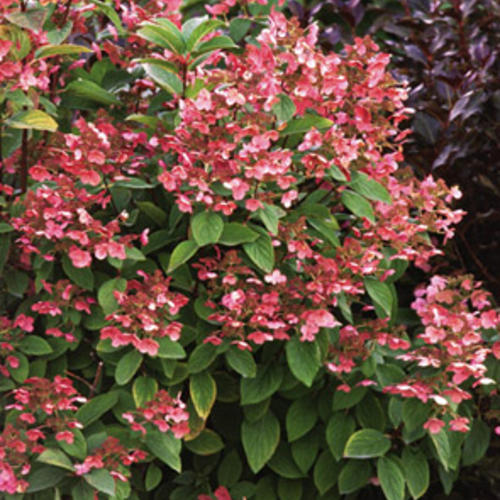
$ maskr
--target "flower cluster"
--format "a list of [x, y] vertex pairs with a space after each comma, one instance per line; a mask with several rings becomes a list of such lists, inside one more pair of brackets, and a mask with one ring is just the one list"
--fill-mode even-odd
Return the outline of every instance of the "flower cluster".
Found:
[[45, 438], [45, 431], [50, 429], [55, 435], [56, 440], [73, 444], [74, 436], [70, 429], [82, 428], [81, 424], [75, 419], [73, 414], [78, 408], [77, 403], [83, 403], [87, 400], [76, 391], [70, 379], [56, 375], [54, 380], [38, 377], [32, 377], [24, 381], [24, 385], [13, 391], [13, 397], [15, 402], [6, 406], [6, 410], [13, 409], [20, 412], [17, 418], [18, 425], [37, 426], [26, 431], [36, 435], [40, 438]]
[[137, 272], [144, 281], [128, 280], [127, 289], [123, 292], [115, 290], [114, 294], [119, 306], [117, 310], [105, 318], [113, 323], [101, 329], [101, 339], [110, 339], [113, 347], [131, 345], [140, 352], [155, 356], [160, 348], [159, 340], [164, 337], [168, 337], [176, 342], [180, 337], [182, 325], [172, 319], [188, 301], [187, 297], [169, 289], [170, 278], [166, 278], [161, 271], [157, 270], [154, 274], [150, 275], [142, 271]]
[[147, 453], [140, 449], [127, 450], [120, 442], [117, 438], [110, 436], [91, 454], [87, 455], [83, 463], [74, 465], [75, 469], [77, 475], [81, 475], [86, 474], [95, 469], [107, 469], [113, 477], [122, 481], [127, 482], [129, 474], [128, 468], [131, 464], [139, 462], [147, 457]]
[[180, 398], [180, 394], [174, 399], [166, 390], [159, 390], [150, 401], [147, 402], [144, 407], [140, 407], [133, 411], [126, 412], [122, 416], [130, 425], [132, 430], [146, 434], [147, 430], [146, 426], [150, 424], [161, 432], [166, 432], [170, 430], [176, 438], [181, 438], [190, 432], [188, 424], [189, 414], [185, 409], [186, 405]]
[[451, 278], [436, 275], [431, 280], [430, 285], [416, 290], [416, 298], [412, 306], [417, 313], [425, 327], [424, 332], [417, 336], [423, 343], [398, 356], [402, 360], [416, 364], [417, 369], [414, 377], [402, 383], [386, 387], [385, 392], [419, 399], [423, 402], [433, 401], [437, 416], [430, 418], [426, 425], [430, 432], [438, 432], [446, 424], [438, 416], [449, 414], [453, 417], [449, 424], [451, 429], [464, 432], [468, 430], [469, 419], [455, 414], [452, 405], [471, 398], [471, 393], [460, 386], [472, 382], [472, 386], [495, 384], [494, 380], [486, 376], [485, 359], [497, 350], [490, 347], [483, 337], [484, 330], [497, 330], [500, 325], [500, 315], [492, 307], [488, 292], [481, 288], [481, 282], [474, 282], [470, 276]]
[[34, 319], [23, 314], [19, 314], [14, 321], [4, 316], [0, 317], [0, 375], [6, 378], [10, 376], [10, 369], [15, 369], [19, 367], [19, 360], [16, 356], [16, 351], [25, 334], [34, 330]]

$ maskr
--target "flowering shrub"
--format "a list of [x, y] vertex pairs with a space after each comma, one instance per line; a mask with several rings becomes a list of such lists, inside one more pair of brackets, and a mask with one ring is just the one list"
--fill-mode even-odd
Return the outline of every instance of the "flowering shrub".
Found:
[[[461, 193], [430, 177], [420, 181], [402, 166], [406, 91], [385, 71], [389, 60], [369, 38], [358, 39], [339, 54], [318, 50], [316, 26], [305, 30], [267, 3], [243, 5], [250, 11], [227, 24], [216, 17], [234, 6], [228, 2], [206, 7], [212, 17], [181, 18], [178, 1], [135, 2], [1, 2], [3, 57], [0, 74], [7, 92], [3, 95], [0, 260], [3, 284], [0, 353], [3, 431], [0, 437], [0, 490], [9, 497], [43, 498], [48, 494], [78, 498], [210, 498], [212, 490], [216, 498], [329, 498], [379, 486], [389, 500], [423, 496], [433, 480], [428, 464], [438, 467], [441, 483], [449, 492], [460, 466], [474, 463], [486, 453], [496, 412], [482, 414], [481, 397], [496, 390], [499, 316], [487, 295], [471, 277], [432, 276], [429, 286], [417, 289], [413, 304], [399, 283], [409, 265], [429, 272], [440, 241], [449, 239], [463, 213], [450, 205]], [[265, 25], [247, 35], [252, 13], [268, 15]]]

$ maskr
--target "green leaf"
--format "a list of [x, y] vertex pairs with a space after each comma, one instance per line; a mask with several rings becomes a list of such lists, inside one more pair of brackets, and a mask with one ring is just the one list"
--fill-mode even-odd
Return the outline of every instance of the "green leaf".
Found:
[[119, 188], [125, 188], [129, 189], [138, 190], [150, 189], [155, 186], [151, 184], [142, 179], [138, 178], [129, 178], [127, 179], [118, 181], [114, 183], [114, 187]]
[[6, 124], [11, 127], [17, 129], [29, 129], [53, 132], [57, 130], [58, 126], [57, 122], [48, 114], [40, 110], [31, 109], [33, 110], [22, 111], [14, 115], [6, 121]]
[[174, 341], [167, 337], [161, 338], [156, 340], [159, 344], [159, 349], [157, 355], [159, 358], [166, 359], [181, 359], [185, 358], [186, 354], [185, 350], [179, 342]]
[[255, 241], [243, 244], [243, 249], [253, 263], [259, 268], [268, 273], [272, 271], [274, 267], [275, 257], [274, 249], [271, 238], [266, 233], [261, 233], [259, 237]]
[[142, 363], [143, 358], [142, 354], [137, 351], [133, 349], [123, 356], [119, 361], [116, 367], [115, 374], [115, 380], [118, 385], [124, 385], [128, 383], [133, 377], [139, 368]]
[[30, 364], [27, 358], [23, 354], [17, 353], [15, 355], [19, 363], [18, 368], [9, 367], [9, 372], [14, 380], [19, 383], [23, 383], [29, 375]]
[[72, 463], [68, 456], [61, 450], [52, 448], [47, 448], [35, 459], [39, 462], [65, 469], [71, 471], [75, 471]]
[[205, 245], [217, 243], [223, 232], [224, 226], [224, 222], [220, 216], [212, 212], [205, 211], [192, 216], [190, 225], [193, 237], [196, 242], [200, 247]]
[[178, 267], [186, 262], [195, 255], [199, 247], [195, 241], [191, 240], [187, 240], [178, 244], [174, 249], [170, 257], [168, 268], [167, 272], [170, 273]]
[[405, 496], [405, 481], [403, 473], [397, 463], [391, 459], [386, 457], [382, 457], [377, 460], [377, 475], [383, 492], [387, 500], [404, 500]]
[[316, 459], [319, 447], [319, 433], [312, 431], [291, 444], [291, 451], [293, 459], [303, 473], [306, 474]]
[[360, 402], [355, 409], [356, 418], [363, 428], [371, 428], [383, 431], [386, 425], [386, 419], [384, 410], [378, 398], [371, 393], [368, 393]]
[[91, 269], [89, 267], [83, 268], [78, 268], [74, 267], [70, 259], [64, 254], [61, 260], [63, 269], [65, 273], [70, 279], [74, 283], [80, 287], [88, 290], [92, 291], [94, 287], [94, 276]]
[[211, 365], [217, 356], [217, 349], [213, 344], [209, 343], [201, 344], [195, 347], [190, 356], [188, 362], [188, 367], [189, 373], [193, 374], [198, 373], [204, 370]]
[[366, 277], [364, 280], [364, 285], [368, 294], [373, 301], [375, 303], [381, 307], [388, 316], [391, 316], [391, 313], [393, 305], [393, 296], [390, 288], [388, 284], [377, 279], [372, 277]]
[[215, 381], [209, 372], [204, 371], [190, 376], [189, 385], [189, 390], [192, 402], [198, 415], [205, 421], [208, 417], [213, 405], [215, 402], [217, 394], [217, 386]]
[[338, 479], [341, 468], [341, 463], [335, 462], [328, 450], [324, 450], [319, 457], [314, 468], [313, 475], [314, 483], [320, 494], [323, 495], [335, 485]]
[[283, 379], [283, 370], [281, 366], [277, 364], [266, 365], [261, 365], [257, 367], [257, 375], [253, 378], [245, 378], [241, 380], [241, 404], [244, 405], [254, 404], [263, 401], [276, 392], [279, 388]]
[[433, 444], [438, 456], [439, 460], [443, 466], [446, 471], [448, 471], [450, 466], [450, 462], [452, 458], [450, 445], [448, 437], [445, 431], [441, 430], [438, 434], [430, 434], [430, 438]]
[[276, 451], [268, 463], [268, 467], [274, 472], [285, 478], [290, 479], [302, 478], [304, 475], [293, 460], [288, 444], [284, 442], [280, 442]]
[[280, 477], [278, 481], [278, 489], [277, 489], [279, 500], [301, 500], [303, 493], [303, 482], [299, 480], [293, 480]]
[[259, 234], [246, 226], [242, 224], [234, 222], [229, 223], [225, 223], [223, 231], [221, 237], [220, 235], [219, 243], [228, 246], [235, 246], [244, 243], [252, 242], [259, 238]]
[[346, 444], [344, 451], [344, 457], [349, 458], [358, 458], [362, 459], [382, 456], [391, 448], [391, 440], [379, 431], [372, 429], [364, 429], [358, 431], [351, 435]]
[[296, 118], [289, 122], [288, 123], [285, 129], [281, 131], [281, 135], [284, 136], [294, 134], [302, 134], [307, 132], [313, 128], [318, 130], [327, 129], [333, 125], [332, 121], [326, 118], [316, 115], [306, 114], [302, 117]]
[[225, 354], [226, 359], [230, 367], [241, 375], [246, 378], [252, 378], [256, 376], [257, 370], [257, 366], [251, 353], [246, 350], [242, 350], [237, 348], [238, 347], [231, 346]]
[[4, 16], [8, 21], [20, 27], [37, 32], [41, 30], [45, 22], [47, 15], [47, 9], [43, 8], [34, 8], [23, 11], [19, 10], [5, 13]]
[[49, 354], [53, 352], [53, 350], [49, 343], [44, 339], [40, 337], [32, 335], [28, 335], [23, 338], [19, 344], [19, 348], [24, 354], [28, 355], [32, 355], [41, 356]]
[[160, 19], [156, 19], [157, 24], [146, 23], [137, 31], [137, 35], [146, 40], [154, 44], [167, 49], [177, 54], [182, 54], [185, 49], [185, 44], [181, 33], [174, 24], [166, 19], [162, 19], [160, 24]]
[[339, 492], [342, 494], [349, 494], [363, 487], [368, 481], [372, 473], [370, 464], [365, 461], [353, 460], [349, 460], [342, 469], [339, 475], [338, 482]]
[[279, 102], [273, 105], [272, 109], [277, 118], [278, 122], [287, 122], [292, 119], [296, 111], [296, 108], [292, 100], [285, 94], [278, 94]]
[[218, 452], [224, 448], [224, 444], [221, 438], [217, 433], [212, 430], [208, 429], [203, 429], [199, 435], [194, 439], [189, 441], [185, 441], [185, 445], [187, 449], [188, 449], [197, 455], [205, 456], [212, 455]]
[[429, 465], [425, 456], [420, 450], [414, 451], [407, 446], [403, 448], [402, 455], [402, 461], [406, 482], [411, 495], [415, 500], [423, 496], [429, 487], [430, 476]]
[[153, 203], [149, 201], [137, 201], [136, 204], [139, 209], [151, 219], [159, 226], [164, 226], [168, 219], [167, 215], [164, 210], [163, 210]]
[[207, 41], [202, 43], [197, 46], [196, 51], [192, 54], [196, 56], [217, 50], [224, 49], [237, 49], [238, 47], [229, 37], [225, 36], [217, 36]]
[[8, 292], [15, 297], [22, 298], [28, 287], [30, 281], [29, 276], [25, 273], [16, 269], [11, 269], [4, 275], [4, 279], [6, 283]]
[[[186, 50], [188, 53], [196, 49], [201, 39], [218, 28], [225, 25], [222, 21], [215, 19], [209, 19], [205, 18], [197, 18], [191, 19], [184, 24], [182, 31], [184, 36], [187, 40], [186, 45]], [[190, 28], [196, 24], [193, 30]]]
[[117, 392], [109, 392], [94, 397], [79, 408], [74, 417], [85, 427], [100, 419], [100, 417], [113, 408], [117, 403], [119, 398]]
[[60, 28], [56, 26], [54, 29], [47, 30], [47, 41], [52, 45], [60, 45], [65, 40], [66, 40], [71, 33], [73, 28], [73, 21], [68, 21]]
[[69, 44], [62, 44], [60, 45], [46, 45], [39, 48], [35, 53], [35, 59], [41, 59], [55, 56], [66, 55], [73, 55], [83, 53], [91, 53], [94, 51], [87, 47], [81, 45]]
[[234, 42], [239, 42], [244, 37], [250, 28], [251, 24], [252, 24], [252, 20], [247, 18], [238, 17], [231, 20], [229, 27], [229, 33]]
[[482, 459], [488, 449], [490, 442], [490, 438], [491, 432], [489, 427], [484, 421], [477, 419], [473, 421], [470, 432], [465, 439], [464, 443], [462, 465], [467, 466], [471, 465]]
[[270, 459], [276, 450], [279, 442], [280, 430], [279, 420], [269, 411], [263, 418], [255, 422], [243, 421], [241, 431], [241, 438], [243, 446], [250, 468], [254, 473], [258, 473]]
[[153, 461], [148, 467], [146, 472], [145, 483], [145, 487], [146, 491], [151, 491], [155, 489], [161, 482], [163, 475], [162, 471]]
[[180, 95], [183, 90], [183, 86], [182, 82], [178, 76], [170, 71], [164, 68], [158, 64], [149, 63], [143, 65], [145, 71], [148, 76], [156, 83], [161, 87], [168, 92], [173, 95]]
[[271, 234], [276, 235], [278, 234], [279, 218], [283, 216], [283, 214], [280, 208], [275, 206], [264, 203], [264, 208], [258, 209], [257, 213], [259, 217], [264, 224], [266, 228]]
[[338, 461], [342, 458], [345, 446], [349, 438], [353, 433], [356, 426], [354, 419], [349, 415], [339, 412], [333, 414], [328, 422], [326, 430], [326, 440], [330, 450], [335, 459]]
[[374, 223], [375, 221], [375, 217], [372, 206], [368, 200], [356, 192], [349, 190], [344, 190], [341, 195], [341, 200], [345, 207], [351, 211], [355, 215], [359, 217], [367, 219]]
[[286, 428], [289, 442], [293, 442], [308, 433], [313, 428], [317, 421], [318, 415], [316, 410], [315, 403], [309, 396], [296, 400], [291, 404], [287, 412], [286, 419]]
[[0, 222], [0, 234], [2, 234], [14, 231], [14, 228], [9, 224], [5, 222]]
[[287, 362], [291, 372], [295, 377], [308, 387], [311, 387], [315, 377], [321, 365], [319, 348], [316, 342], [301, 342], [298, 337], [292, 337], [286, 344], [285, 350]]
[[87, 483], [100, 492], [110, 496], [115, 496], [115, 481], [108, 470], [104, 469], [96, 469], [87, 474], [86, 473], [83, 477]]
[[146, 435], [146, 445], [150, 452], [175, 471], [179, 473], [181, 472], [181, 463], [180, 454], [182, 445], [180, 440], [175, 438], [171, 432], [163, 433], [156, 431], [149, 431]]
[[417, 399], [406, 399], [403, 404], [402, 409], [402, 417], [404, 424], [408, 431], [412, 431], [422, 426], [428, 418], [430, 413], [430, 408], [419, 400]]
[[85, 438], [82, 432], [78, 429], [72, 429], [71, 431], [73, 435], [73, 442], [68, 444], [65, 440], [56, 442], [62, 450], [69, 455], [76, 458], [81, 461], [85, 459], [87, 455], [87, 443]]
[[73, 81], [66, 86], [67, 91], [76, 96], [94, 101], [105, 106], [121, 104], [119, 100], [111, 93], [104, 89], [96, 83], [90, 80], [79, 79], [74, 81]]
[[392, 202], [391, 196], [385, 187], [381, 184], [362, 172], [353, 172], [351, 181], [349, 184], [352, 189], [361, 195], [373, 201], [380, 201], [389, 204]]
[[34, 493], [52, 488], [58, 484], [68, 473], [58, 467], [48, 466], [43, 466], [38, 468], [33, 468], [32, 472], [26, 477], [29, 486], [25, 493]]
[[105, 315], [108, 315], [115, 311], [118, 307], [118, 304], [113, 294], [115, 290], [122, 292], [124, 292], [126, 288], [127, 284], [127, 280], [123, 278], [114, 278], [103, 283], [100, 287], [98, 291], [97, 297], [99, 305], [101, 306]]
[[217, 470], [217, 476], [218, 484], [224, 485], [228, 488], [230, 488], [238, 482], [241, 476], [243, 469], [243, 464], [237, 451], [234, 449], [225, 454]]
[[133, 398], [135, 403], [136, 407], [143, 407], [147, 401], [151, 401], [158, 390], [158, 384], [155, 378], [145, 376], [141, 376], [134, 380], [132, 391]]

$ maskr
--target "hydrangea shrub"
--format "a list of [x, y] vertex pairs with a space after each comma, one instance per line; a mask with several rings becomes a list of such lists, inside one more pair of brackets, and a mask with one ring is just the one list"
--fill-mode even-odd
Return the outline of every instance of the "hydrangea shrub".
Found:
[[409, 111], [404, 103], [408, 91], [387, 73], [388, 58], [370, 38], [358, 39], [341, 53], [323, 53], [317, 46], [317, 26], [304, 29], [267, 3], [242, 4], [242, 13], [225, 22], [232, 2], [206, 6], [210, 16], [183, 18], [177, 0], [140, 2], [17, 2], [0, 2], [2, 21], [0, 75], [2, 79], [0, 264], [2, 272], [0, 363], [1, 378], [0, 491], [8, 498], [219, 498], [332, 498], [372, 488], [391, 500], [422, 497], [437, 476], [448, 493], [460, 469], [479, 460], [487, 450], [496, 412], [483, 413], [481, 398], [497, 389], [500, 318], [485, 291], [469, 276], [433, 276], [409, 298], [404, 280], [408, 266], [430, 272], [430, 261], [464, 214], [450, 205], [461, 193], [430, 177], [418, 181], [403, 165], [402, 146], [408, 134], [399, 128]]

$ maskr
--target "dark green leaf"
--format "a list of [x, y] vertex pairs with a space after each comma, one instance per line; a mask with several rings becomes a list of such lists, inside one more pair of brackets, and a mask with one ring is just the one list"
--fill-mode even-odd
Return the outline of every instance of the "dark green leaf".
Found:
[[89, 401], [79, 408], [75, 415], [76, 418], [82, 425], [87, 426], [96, 421], [103, 415], [113, 408], [118, 402], [118, 392], [109, 392], [107, 393], [101, 394], [90, 399]]
[[382, 457], [377, 460], [377, 474], [382, 490], [384, 493], [387, 500], [404, 500], [405, 496], [405, 479], [400, 467], [394, 460], [386, 457]]
[[231, 20], [229, 27], [229, 33], [231, 37], [235, 42], [239, 42], [245, 35], [248, 31], [253, 21], [250, 19], [238, 17]]
[[197, 455], [205, 456], [212, 455], [224, 448], [224, 444], [221, 438], [217, 433], [212, 430], [208, 429], [203, 429], [199, 435], [194, 439], [189, 441], [185, 441], [186, 448]]
[[392, 202], [390, 195], [386, 188], [381, 184], [362, 172], [353, 172], [351, 181], [349, 184], [353, 190], [371, 200], [383, 202], [389, 204]]
[[356, 192], [349, 190], [344, 190], [341, 195], [341, 199], [344, 206], [348, 209], [355, 215], [359, 217], [365, 218], [371, 221], [371, 222], [375, 222], [375, 217], [372, 206], [368, 200]]
[[278, 122], [287, 122], [292, 119], [296, 111], [296, 108], [292, 100], [285, 94], [278, 94], [279, 102], [274, 105], [272, 109], [277, 118]]
[[268, 467], [276, 473], [285, 478], [292, 479], [300, 478], [304, 476], [294, 461], [291, 454], [290, 449], [288, 444], [284, 442], [280, 442], [276, 451], [268, 463]]
[[74, 267], [70, 259], [65, 255], [61, 259], [63, 269], [66, 275], [77, 285], [87, 290], [93, 290], [94, 286], [94, 276], [91, 269], [89, 267], [83, 268], [78, 268]]
[[228, 488], [230, 488], [239, 481], [243, 470], [243, 465], [237, 450], [233, 450], [226, 454], [225, 454], [218, 468], [217, 473], [218, 484], [224, 485]]
[[276, 450], [279, 442], [280, 428], [278, 419], [269, 411], [263, 418], [255, 422], [251, 422], [243, 421], [241, 432], [241, 438], [243, 446], [250, 468], [254, 473], [258, 473], [270, 459]]
[[150, 463], [147, 470], [145, 480], [145, 487], [146, 491], [151, 491], [155, 489], [161, 482], [163, 474], [161, 469], [154, 463]]
[[215, 381], [209, 372], [204, 371], [190, 376], [189, 387], [190, 396], [198, 416], [205, 420], [207, 419], [217, 396], [217, 386]]
[[118, 308], [118, 304], [114, 296], [113, 292], [116, 290], [121, 292], [125, 291], [127, 285], [127, 281], [123, 278], [114, 278], [103, 283], [100, 287], [98, 291], [97, 297], [99, 305], [101, 306], [105, 315], [107, 315], [113, 312]]
[[254, 241], [243, 244], [243, 248], [245, 252], [254, 264], [259, 268], [268, 273], [269, 273], [273, 270], [275, 259], [274, 248], [270, 237], [266, 234], [261, 233], [259, 237]]
[[311, 387], [314, 379], [321, 365], [319, 349], [316, 342], [301, 342], [298, 337], [292, 337], [286, 344], [286, 357], [289, 368], [295, 377], [308, 387]]
[[389, 449], [391, 445], [391, 440], [379, 431], [372, 429], [364, 429], [356, 432], [348, 439], [344, 451], [344, 456], [348, 458], [358, 458], [362, 459], [383, 456]]
[[255, 377], [257, 371], [257, 367], [253, 357], [251, 353], [245, 350], [238, 349], [237, 347], [230, 347], [225, 354], [226, 359], [230, 367], [241, 375], [246, 378], [250, 378]]
[[423, 496], [429, 487], [430, 476], [429, 465], [425, 455], [419, 450], [414, 451], [407, 446], [403, 448], [402, 457], [402, 461], [406, 482], [411, 495], [415, 500]]
[[206, 211], [194, 215], [191, 220], [191, 229], [193, 237], [196, 242], [200, 247], [205, 245], [217, 243], [223, 232], [224, 227], [224, 223], [221, 217], [215, 213]]
[[356, 425], [354, 420], [351, 416], [344, 413], [336, 412], [331, 416], [326, 429], [326, 440], [331, 451], [336, 460], [338, 461], [342, 458], [345, 445], [348, 439], [353, 433]]
[[391, 314], [393, 303], [393, 296], [390, 288], [388, 284], [377, 279], [372, 277], [366, 277], [364, 280], [364, 285], [366, 289], [368, 294], [375, 304], [379, 305], [389, 317]]
[[241, 404], [246, 405], [258, 403], [266, 399], [277, 391], [279, 388], [283, 379], [283, 371], [281, 366], [276, 364], [266, 366], [260, 365], [257, 370], [257, 375], [253, 378], [245, 378], [241, 380]]
[[137, 351], [133, 349], [123, 356], [119, 361], [116, 367], [115, 374], [115, 380], [118, 385], [124, 385], [130, 381], [133, 377], [139, 368], [142, 363], [143, 358], [142, 354]]
[[452, 458], [450, 444], [448, 436], [444, 430], [442, 430], [436, 434], [430, 434], [430, 438], [434, 446], [438, 456], [439, 460], [447, 472], [449, 470], [450, 462]]
[[319, 457], [315, 465], [313, 475], [315, 485], [321, 495], [325, 494], [329, 490], [334, 486], [338, 479], [341, 468], [341, 464], [334, 461], [333, 458], [328, 450], [324, 450]]
[[120, 101], [111, 93], [104, 89], [96, 83], [90, 80], [79, 79], [71, 82], [66, 87], [67, 91], [79, 97], [91, 100], [106, 106], [113, 105], [119, 105]]
[[488, 449], [490, 442], [490, 436], [491, 432], [489, 427], [484, 421], [477, 419], [473, 421], [470, 432], [467, 436], [464, 443], [462, 464], [468, 466], [473, 464], [480, 460], [485, 454]]
[[287, 412], [286, 419], [286, 428], [289, 442], [295, 441], [309, 432], [315, 425], [318, 417], [315, 405], [315, 401], [309, 397], [305, 397], [296, 400], [291, 404]]
[[170, 257], [168, 268], [169, 273], [181, 265], [188, 261], [191, 257], [195, 255], [199, 247], [195, 241], [191, 240], [187, 240], [178, 244], [174, 249]]
[[178, 76], [170, 71], [164, 68], [159, 64], [148, 63], [143, 65], [145, 71], [149, 78], [150, 78], [161, 87], [168, 92], [174, 95], [180, 95], [183, 90], [183, 86], [182, 82]]
[[132, 393], [136, 407], [143, 407], [145, 403], [153, 399], [154, 395], [158, 390], [158, 384], [155, 378], [145, 376], [141, 376], [134, 380], [132, 389]]
[[146, 435], [146, 445], [150, 452], [175, 471], [179, 473], [181, 472], [181, 463], [180, 454], [182, 445], [180, 440], [175, 438], [171, 432], [164, 433], [157, 431], [149, 431]]
[[229, 37], [225, 36], [217, 36], [209, 40], [198, 45], [194, 54], [197, 56], [220, 49], [237, 49], [238, 47]]
[[291, 444], [291, 450], [292, 456], [301, 471], [306, 474], [314, 462], [318, 452], [319, 446], [319, 434], [313, 430], [309, 433]]
[[54, 466], [65, 469], [71, 471], [75, 471], [72, 463], [68, 456], [61, 450], [52, 448], [47, 448], [35, 459], [39, 462]]
[[[175, 53], [180, 54], [184, 52], [185, 48], [185, 44], [181, 33], [174, 24], [165, 19], [165, 22], [162, 22], [161, 25], [148, 23], [143, 25], [137, 32], [140, 37], [153, 43], [159, 46], [167, 49]], [[159, 23], [160, 20], [155, 20]]]
[[217, 356], [217, 350], [214, 345], [209, 343], [199, 344], [192, 352], [189, 358], [188, 363], [188, 369], [190, 374], [198, 373], [204, 370], [211, 365]]
[[167, 337], [165, 337], [156, 340], [159, 344], [159, 349], [157, 355], [159, 358], [168, 359], [181, 359], [185, 358], [186, 354], [185, 350], [179, 342], [174, 341]]
[[281, 135], [284, 136], [294, 134], [301, 134], [307, 132], [313, 128], [318, 130], [327, 129], [333, 125], [332, 121], [326, 118], [320, 116], [309, 114], [307, 114], [302, 117], [296, 118], [288, 123], [285, 129], [281, 131]]
[[52, 488], [58, 484], [67, 474], [67, 472], [59, 467], [47, 466], [41, 466], [33, 470], [26, 478], [29, 484], [29, 488], [25, 491], [28, 493], [34, 493]]
[[96, 469], [87, 474], [83, 476], [87, 483], [100, 492], [112, 497], [115, 495], [115, 481], [108, 470], [104, 469]]
[[20, 341], [19, 348], [24, 354], [31, 355], [41, 356], [52, 353], [52, 348], [48, 342], [44, 339], [40, 337], [32, 335], [27, 335]]
[[224, 226], [224, 229], [221, 236], [220, 235], [219, 243], [228, 246], [235, 246], [244, 243], [253, 242], [259, 237], [259, 233], [252, 230], [246, 226], [239, 223], [234, 222], [230, 223], [226, 223]]
[[341, 494], [349, 494], [363, 487], [368, 481], [372, 473], [370, 464], [368, 462], [360, 460], [349, 460], [344, 466], [339, 474], [338, 483], [339, 490]]

